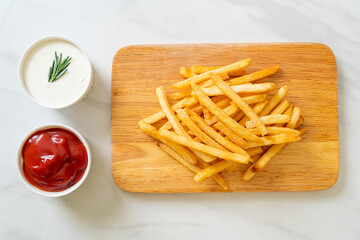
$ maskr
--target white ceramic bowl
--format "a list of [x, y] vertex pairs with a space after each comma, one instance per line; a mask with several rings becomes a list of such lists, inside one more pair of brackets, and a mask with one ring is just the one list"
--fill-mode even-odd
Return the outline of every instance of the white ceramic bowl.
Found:
[[[43, 196], [52, 197], [60, 197], [68, 194], [72, 192], [78, 188], [85, 180], [90, 170], [92, 162], [92, 156], [91, 149], [89, 145], [85, 139], [74, 129], [68, 126], [61, 124], [45, 124], [47, 125], [42, 125], [30, 131], [23, 139], [20, 144], [17, 152], [16, 163], [16, 167], [19, 174], [23, 182], [28, 188], [34, 192]], [[81, 141], [84, 145], [87, 151], [88, 159], [88, 163], [85, 171], [82, 177], [77, 183], [70, 187], [62, 191], [56, 192], [52, 192], [44, 191], [36, 187], [29, 183], [24, 175], [23, 170], [23, 165], [22, 150], [23, 146], [28, 138], [33, 134], [38, 131], [49, 129], [53, 128], [59, 128], [67, 130], [71, 132], [77, 136]]]
[[[93, 75], [93, 71], [90, 60], [89, 60], [88, 56], [85, 51], [73, 42], [66, 38], [58, 36], [48, 36], [39, 39], [34, 42], [26, 49], [21, 58], [19, 66], [19, 76], [21, 84], [29, 98], [39, 105], [47, 108], [54, 109], [59, 109], [71, 106], [81, 101], [87, 96], [91, 89], [93, 85], [94, 79]], [[61, 105], [54, 105], [42, 102], [32, 96], [26, 86], [24, 76], [24, 70], [27, 59], [34, 49], [41, 44], [48, 41], [52, 41], [57, 40], [66, 42], [71, 44], [77, 48], [83, 55], [88, 66], [89, 72], [87, 73], [90, 79], [86, 79], [87, 81], [87, 85], [84, 92], [80, 94], [77, 98], [70, 102], [65, 103]], [[51, 63], [50, 61], [49, 67]]]

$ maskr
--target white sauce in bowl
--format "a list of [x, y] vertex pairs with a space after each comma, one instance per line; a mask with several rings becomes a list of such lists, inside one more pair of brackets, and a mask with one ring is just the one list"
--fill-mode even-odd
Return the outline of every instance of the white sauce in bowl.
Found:
[[[24, 86], [33, 99], [40, 105], [51, 108], [60, 108], [68, 106], [80, 100], [91, 86], [89, 86], [92, 79], [92, 71], [90, 63], [88, 59], [82, 51], [76, 46], [67, 40], [59, 38], [48, 38], [50, 39], [45, 39], [32, 46], [24, 57], [22, 68], [22, 78]], [[66, 73], [60, 78], [53, 82], [48, 82], [49, 69], [55, 58], [55, 50], [59, 56], [62, 52], [62, 60], [69, 56], [72, 58], [71, 62]]]

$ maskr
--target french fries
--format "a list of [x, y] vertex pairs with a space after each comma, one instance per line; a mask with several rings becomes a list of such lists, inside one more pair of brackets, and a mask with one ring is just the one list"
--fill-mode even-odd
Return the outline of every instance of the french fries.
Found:
[[[228, 191], [228, 188], [227, 183], [225, 179], [220, 172], [215, 174], [211, 177], [226, 191]], [[201, 160], [198, 163], [198, 164], [202, 169], [206, 168], [210, 166], [210, 164]]]
[[188, 78], [190, 78], [197, 75], [197, 74], [193, 72], [194, 71], [188, 69], [185, 67], [181, 67], [179, 71], [179, 74], [183, 77], [187, 79]]
[[[296, 134], [300, 135], [300, 132], [294, 129], [293, 129], [286, 127], [267, 127], [268, 133], [268, 135], [286, 134]], [[260, 135], [260, 132], [256, 129], [250, 129], [249, 131], [255, 135]], [[301, 123], [300, 121], [299, 123]]]
[[194, 177], [194, 181], [199, 182], [205, 179], [206, 178], [213, 176], [213, 175], [226, 169], [227, 168], [232, 166], [232, 163], [225, 161], [221, 161], [199, 171]]
[[[253, 164], [249, 167], [243, 176], [243, 180], [247, 181], [254, 177], [256, 173], [257, 173], [263, 169], [267, 164], [276, 154], [280, 152], [282, 148], [287, 144], [283, 143], [281, 144], [275, 144], [270, 147], [263, 156], [262, 156]], [[289, 128], [294, 128], [296, 125], [300, 117], [300, 108], [296, 107], [295, 106], [292, 113], [290, 122], [288, 124]]]
[[249, 148], [253, 148], [255, 147], [271, 145], [284, 143], [293, 142], [297, 141], [301, 139], [298, 133], [287, 133], [285, 134], [281, 134], [269, 136], [261, 137], [262, 142], [248, 142], [247, 144]]
[[[290, 117], [288, 115], [276, 114], [277, 115], [272, 115], [264, 116], [259, 118], [261, 122], [265, 125], [270, 125], [280, 123], [286, 123], [290, 121]], [[256, 123], [252, 120], [245, 122], [246, 129], [247, 128], [252, 128], [256, 127]]]
[[166, 152], [180, 163], [190, 170], [195, 173], [197, 173], [201, 171], [201, 168], [194, 164], [190, 163], [187, 161], [180, 155], [167, 145], [163, 143], [159, 143], [159, 147]]
[[245, 155], [233, 153], [214, 148], [198, 142], [188, 139], [185, 137], [180, 136], [172, 132], [165, 130], [164, 130], [160, 132], [160, 136], [164, 137], [166, 139], [190, 148], [193, 149], [215, 156], [222, 159], [233, 161], [246, 164], [249, 162], [249, 157]]
[[230, 85], [234, 85], [243, 84], [255, 81], [271, 75], [277, 72], [279, 65], [277, 65], [254, 73], [237, 78], [231, 79], [230, 81]]
[[[191, 66], [191, 68], [181, 67], [179, 73], [185, 80], [172, 84], [173, 88], [180, 89], [168, 97], [178, 102], [170, 106], [166, 92], [161, 86], [155, 90], [162, 110], [139, 121], [139, 127], [146, 134], [156, 139], [158, 146], [171, 157], [194, 173], [194, 181], [199, 182], [212, 177], [226, 192], [229, 187], [222, 173], [224, 171], [230, 173], [238, 169], [239, 165], [252, 163], [243, 175], [243, 180], [248, 181], [264, 168], [273, 157], [289, 144], [300, 140], [306, 128], [296, 129], [304, 123], [300, 108], [294, 106], [285, 97], [289, 89], [285, 84], [271, 97], [267, 97], [277, 86], [273, 83], [251, 83], [277, 73], [279, 66], [278, 65], [245, 75], [247, 66], [251, 63], [251, 59], [245, 59], [226, 66]], [[156, 123], [158, 127], [151, 126]]]
[[[168, 102], [165, 91], [162, 87], [160, 87], [156, 89], [156, 93], [158, 97], [159, 102], [166, 116], [174, 129], [176, 133], [189, 139], [191, 139], [190, 135], [185, 130], [182, 126], [172, 110]], [[205, 161], [208, 162], [215, 160], [217, 158], [207, 155], [200, 151], [196, 151], [196, 148], [194, 152], [194, 153], [199, 157]]]
[[[258, 103], [253, 107], [253, 111], [257, 114], [259, 114], [264, 108], [267, 105], [268, 101], [266, 100], [263, 101]], [[242, 126], [244, 126], [246, 122], [250, 120], [248, 116], [244, 116], [246, 115], [244, 114], [240, 117], [241, 116], [236, 116], [234, 119], [239, 122]]]
[[213, 114], [218, 117], [219, 120], [236, 133], [242, 137], [249, 140], [255, 141], [259, 141], [258, 137], [252, 134], [246, 129], [242, 126], [240, 125], [228, 115], [220, 109], [217, 105], [213, 103], [209, 97], [202, 91], [200, 87], [198, 87], [195, 83], [191, 83], [192, 88], [195, 93], [195, 94], [199, 101], [200, 102]]
[[282, 86], [277, 93], [270, 99], [268, 103], [265, 107], [259, 114], [260, 117], [269, 114], [277, 105], [283, 98], [287, 93], [288, 89], [288, 87], [286, 86]]
[[[187, 88], [185, 89], [180, 91], [169, 95], [170, 98], [175, 100], [184, 98], [185, 97], [190, 96], [192, 92], [191, 88]], [[200, 87], [205, 88], [212, 86], [213, 84], [211, 80], [207, 80], [202, 82], [199, 84]], [[186, 70], [182, 70], [187, 72], [186, 73], [185, 75], [182, 76], [196, 76], [198, 74], [192, 74], [194, 73], [189, 70], [188, 71], [185, 67]], [[229, 75], [227, 74], [222, 74], [218, 76], [222, 79], [225, 80], [229, 79]], [[264, 90], [262, 89], [270, 88], [270, 86], [262, 86], [258, 87], [258, 92], [264, 92]], [[256, 92], [256, 90], [253, 90], [253, 92]], [[181, 74], [181, 69], [180, 71]], [[180, 68], [182, 69], [184, 68]], [[188, 77], [184, 77], [186, 78]]]
[[200, 74], [214, 70], [220, 68], [220, 66], [192, 66], [190, 67], [191, 71], [192, 71], [198, 74]]
[[[230, 87], [233, 91], [239, 94], [251, 94], [264, 93], [273, 90], [277, 86], [273, 83], [264, 83], [262, 84], [257, 84], [239, 85], [235, 85]], [[202, 89], [206, 95], [211, 96], [224, 95], [224, 92], [216, 86], [211, 86], [206, 88], [202, 88]]]
[[173, 142], [166, 140], [165, 138], [161, 137], [157, 129], [151, 125], [143, 121], [140, 121], [139, 124], [140, 129], [145, 133], [150, 136], [162, 142], [173, 149], [174, 151], [180, 155], [183, 159], [192, 164], [196, 164], [197, 160], [194, 154], [186, 148]]
[[[194, 105], [198, 102], [196, 98], [194, 97], [189, 97], [181, 100], [175, 104], [171, 107], [173, 111], [177, 111], [175, 110], [186, 107], [190, 107]], [[142, 120], [145, 122], [151, 124], [153, 124], [165, 118], [166, 116], [164, 112], [162, 111], [148, 117]]]
[[172, 85], [173, 88], [179, 89], [183, 89], [190, 86], [192, 82], [193, 83], [198, 83], [203, 81], [209, 79], [209, 73], [213, 73], [218, 75], [227, 73], [235, 71], [243, 68], [248, 66], [250, 63], [251, 59], [246, 59], [220, 68], [209, 71], [193, 77], [187, 79]]
[[[189, 163], [182, 158], [182, 156], [181, 156], [175, 152], [175, 151], [165, 144], [161, 143], [158, 143], [159, 147], [180, 163], [191, 171], [197, 174], [203, 169], [194, 164]], [[212, 173], [211, 176], [226, 192], [228, 189], [225, 179], [220, 175], [217, 173]], [[205, 165], [204, 168], [205, 170], [208, 166], [209, 168], [209, 165]], [[210, 177], [209, 173], [207, 177]], [[199, 164], [202, 165], [204, 164]]]
[[275, 109], [270, 112], [270, 115], [281, 114], [290, 106], [290, 104], [288, 100], [285, 100], [279, 104]]
[[[220, 68], [220, 66], [191, 66], [190, 70], [195, 73], [200, 74], [214, 70]], [[244, 69], [240, 69], [228, 73], [228, 75], [232, 77], [236, 77], [241, 76], [246, 74], [246, 70]]]
[[258, 116], [252, 109], [234, 90], [218, 77], [210, 72], [210, 79], [219, 87], [221, 91], [231, 99], [245, 114], [246, 115], [251, 119], [260, 132], [263, 137], [267, 134], [267, 130], [264, 123], [262, 122]]
[[[197, 123], [200, 128], [211, 137], [220, 144], [227, 149], [235, 153], [247, 155], [249, 156], [251, 154], [248, 154], [245, 150], [240, 147], [222, 136], [209, 125], [202, 118], [196, 114], [190, 111], [188, 111], [189, 114], [192, 120]], [[243, 138], [241, 144], [245, 144], [245, 140], [244, 142]]]
[[196, 123], [192, 120], [186, 112], [186, 111], [182, 109], [178, 109], [180, 110], [177, 110], [177, 113], [182, 122], [186, 123], [185, 124], [192, 132], [196, 137], [209, 146], [220, 149], [225, 150], [225, 148], [224, 148], [211, 138], [204, 132], [200, 129]]
[[214, 127], [224, 134], [228, 138], [237, 145], [243, 148], [244, 149], [248, 149], [247, 144], [245, 140], [234, 132], [221, 122], [216, 122], [218, 123], [214, 124]]

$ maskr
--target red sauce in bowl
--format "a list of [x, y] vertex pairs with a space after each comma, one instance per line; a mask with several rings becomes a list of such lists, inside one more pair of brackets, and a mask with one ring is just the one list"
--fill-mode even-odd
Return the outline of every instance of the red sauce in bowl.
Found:
[[57, 128], [52, 128], [50, 129], [42, 130], [35, 133], [26, 140], [22, 149], [23, 165], [23, 169], [24, 175], [29, 183], [38, 188], [45, 191], [54, 192], [62, 191], [76, 184], [82, 177], [87, 167], [88, 161], [88, 156], [86, 148], [79, 138], [74, 134], [68, 130]]

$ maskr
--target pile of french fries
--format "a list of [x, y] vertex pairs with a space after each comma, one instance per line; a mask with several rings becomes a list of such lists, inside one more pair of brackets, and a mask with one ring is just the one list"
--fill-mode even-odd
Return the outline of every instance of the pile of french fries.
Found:
[[[222, 171], [234, 172], [242, 164], [250, 164], [247, 170], [243, 175], [243, 180], [248, 181], [257, 173], [262, 170], [273, 157], [291, 142], [299, 141], [305, 128], [295, 130], [305, 122], [299, 107], [293, 107], [289, 101], [284, 99], [288, 90], [288, 86], [283, 86], [272, 96], [268, 98], [268, 93], [276, 88], [275, 83], [252, 83], [276, 73], [280, 66], [270, 67], [247, 75], [245, 69], [250, 63], [252, 59], [246, 59], [226, 66], [218, 67], [193, 66], [189, 69], [181, 66], [180, 73], [185, 79], [172, 85], [173, 88], [180, 89], [168, 97], [178, 102], [170, 106], [167, 94], [162, 87], [157, 87], [156, 92], [162, 111], [159, 112], [139, 121], [139, 127], [143, 132], [156, 139], [159, 147], [168, 154], [195, 174], [194, 179], [197, 183], [211, 176], [227, 192], [228, 187]], [[168, 120], [158, 129], [152, 125], [164, 119]]]

